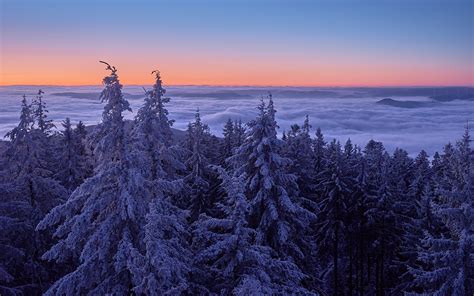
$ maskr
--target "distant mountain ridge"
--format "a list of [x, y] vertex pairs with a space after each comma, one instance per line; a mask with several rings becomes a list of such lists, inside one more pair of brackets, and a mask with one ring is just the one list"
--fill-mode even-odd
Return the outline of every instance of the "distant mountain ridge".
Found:
[[400, 101], [389, 98], [385, 98], [376, 102], [376, 104], [386, 105], [395, 107], [404, 108], [413, 108], [428, 107], [433, 105], [435, 103], [431, 102], [411, 101]]

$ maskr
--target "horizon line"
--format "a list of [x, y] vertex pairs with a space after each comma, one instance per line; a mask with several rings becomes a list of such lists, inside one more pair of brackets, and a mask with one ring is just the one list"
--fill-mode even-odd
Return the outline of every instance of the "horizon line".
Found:
[[[463, 84], [432, 85], [266, 85], [238, 84], [164, 84], [165, 87], [253, 87], [263, 87], [267, 88], [274, 87], [287, 87], [310, 88], [446, 88], [453, 87], [474, 88], [474, 84], [469, 85]], [[103, 84], [6, 84], [4, 85], [0, 84], [0, 87], [18, 87], [27, 86], [34, 87], [32, 86], [47, 87], [82, 87], [91, 86], [95, 87], [99, 86], [103, 86]], [[153, 83], [145, 83], [141, 84], [135, 83], [121, 85], [125, 86], [135, 86], [139, 87], [147, 85], [153, 85]]]

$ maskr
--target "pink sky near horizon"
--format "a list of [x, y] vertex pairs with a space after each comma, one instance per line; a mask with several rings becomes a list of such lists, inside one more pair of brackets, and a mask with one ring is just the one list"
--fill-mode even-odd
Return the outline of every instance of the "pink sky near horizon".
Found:
[[120, 55], [107, 58], [105, 54], [98, 56], [69, 52], [42, 51], [27, 55], [20, 50], [16, 51], [12, 50], [7, 59], [3, 59], [0, 74], [0, 85], [100, 85], [102, 79], [107, 73], [98, 61], [102, 59], [116, 66], [122, 83], [128, 85], [135, 84], [140, 85], [152, 83], [151, 70], [160, 69], [164, 82], [169, 85], [217, 85], [296, 86], [470, 86], [474, 85], [474, 70], [461, 69], [414, 61], [381, 61], [375, 58], [357, 56], [343, 60], [333, 57], [318, 58], [271, 56], [266, 57], [250, 56], [231, 56], [217, 57], [211, 53], [182, 56], [178, 54], [165, 54], [155, 57], [148, 54]]

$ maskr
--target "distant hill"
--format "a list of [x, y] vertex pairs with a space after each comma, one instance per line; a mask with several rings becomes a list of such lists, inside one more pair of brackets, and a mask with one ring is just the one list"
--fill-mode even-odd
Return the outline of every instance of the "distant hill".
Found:
[[[56, 96], [62, 96], [69, 97], [75, 99], [97, 100], [101, 99], [100, 98], [100, 92], [84, 92], [86, 93], [79, 92], [57, 92], [55, 93], [51, 93], [51, 95]], [[140, 99], [145, 97], [145, 95], [143, 94], [135, 94], [123, 93], [124, 97], [127, 99]]]
[[362, 87], [358, 88], [347, 88], [352, 89], [355, 93], [350, 96], [357, 97], [411, 97], [416, 96], [429, 97], [437, 101], [467, 100], [471, 100], [474, 101], [474, 87]]
[[441, 102], [445, 102], [450, 101], [457, 100], [474, 101], [474, 91], [472, 92], [456, 92], [452, 93], [435, 95], [430, 97], [435, 100]]
[[398, 101], [390, 98], [386, 98], [375, 102], [378, 104], [385, 105], [402, 108], [413, 108], [428, 107], [433, 105], [434, 104], [430, 102], [410, 101]]

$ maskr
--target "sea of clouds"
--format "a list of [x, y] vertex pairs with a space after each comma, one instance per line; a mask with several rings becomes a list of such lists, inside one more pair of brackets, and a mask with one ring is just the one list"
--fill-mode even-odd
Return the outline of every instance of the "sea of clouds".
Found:
[[[312, 88], [276, 87], [242, 87], [180, 86], [167, 88], [167, 96], [172, 97], [168, 107], [170, 119], [175, 119], [174, 128], [185, 130], [189, 122], [194, 119], [195, 112], [199, 108], [203, 121], [207, 123], [214, 134], [221, 135], [223, 125], [228, 118], [237, 119], [247, 122], [255, 117], [260, 98], [271, 92], [275, 103], [280, 134], [295, 123], [301, 124], [307, 114], [315, 132], [317, 126], [321, 128], [327, 140], [334, 138], [344, 142], [349, 138], [355, 143], [363, 146], [371, 139], [383, 142], [387, 150], [391, 152], [397, 147], [405, 149], [414, 157], [422, 148], [431, 155], [436, 151], [440, 151], [447, 142], [454, 142], [461, 137], [467, 121], [474, 122], [474, 101], [455, 100], [444, 102], [435, 101], [423, 92], [403, 92], [384, 89]], [[103, 105], [99, 100], [100, 86], [60, 87], [40, 87], [45, 92], [44, 99], [49, 110], [49, 116], [60, 130], [62, 120], [69, 116], [74, 124], [81, 120], [86, 124], [96, 124], [100, 122]], [[21, 98], [24, 93], [30, 99], [34, 98], [38, 90], [39, 86], [0, 86], [0, 133], [2, 137], [18, 123]], [[132, 119], [136, 111], [143, 104], [144, 90], [139, 86], [124, 86], [124, 96], [130, 103], [134, 113], [127, 113], [125, 118]], [[379, 104], [378, 101], [387, 97], [400, 102], [421, 102], [415, 107], [405, 108]]]

